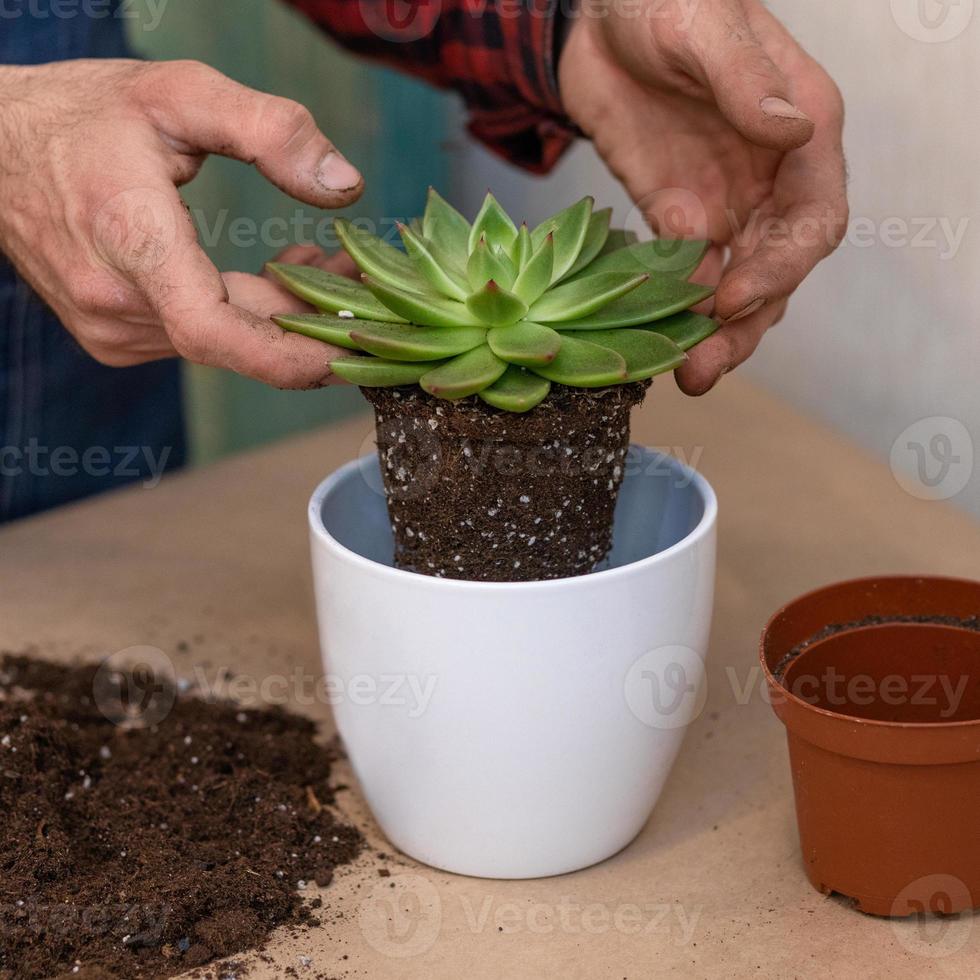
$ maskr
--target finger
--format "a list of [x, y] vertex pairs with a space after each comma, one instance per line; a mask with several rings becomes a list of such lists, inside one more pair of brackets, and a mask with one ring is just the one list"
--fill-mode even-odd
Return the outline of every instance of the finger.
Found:
[[722, 320], [739, 321], [763, 307], [790, 296], [819, 262], [835, 250], [846, 232], [848, 213], [845, 166], [839, 133], [835, 136], [832, 127], [827, 127], [810, 144], [785, 156], [777, 176], [775, 202], [782, 212], [758, 224], [751, 240], [741, 242], [732, 265], [722, 279], [715, 296], [715, 313]]
[[758, 346], [766, 332], [780, 320], [785, 312], [786, 301], [760, 311], [743, 322], [723, 325], [716, 333], [690, 351], [688, 359], [674, 374], [679, 388], [688, 395], [699, 396], [711, 390], [722, 376], [733, 370], [751, 356]]
[[687, 277], [692, 281], [702, 285], [717, 286], [721, 279], [724, 271], [726, 250], [724, 246], [711, 244], [700, 264], [692, 275]]
[[[246, 310], [259, 317], [267, 319], [278, 314], [291, 313], [305, 313], [313, 311], [312, 307], [286, 291], [277, 283], [264, 277], [235, 272], [230, 272], [223, 275], [229, 298], [233, 306]], [[351, 353], [336, 347], [316, 341], [321, 344], [323, 354], [331, 360]], [[289, 249], [277, 257], [277, 261], [284, 261]], [[333, 375], [330, 380], [333, 383], [346, 383]], [[323, 259], [329, 258], [321, 253]]]
[[336, 354], [335, 349], [312, 339], [284, 331], [267, 318], [232, 304], [224, 280], [197, 244], [195, 229], [173, 188], [172, 215], [159, 221], [165, 226], [168, 220], [174, 224], [172, 242], [150, 250], [155, 262], [131, 267], [130, 274], [141, 289], [163, 326], [175, 350], [183, 357], [196, 363], [222, 367], [281, 388], [310, 388], [323, 386], [332, 380], [330, 362]]
[[288, 292], [266, 277], [237, 272], [229, 272], [221, 275], [228, 293], [228, 300], [232, 305], [265, 319], [278, 314], [315, 312], [311, 306]]
[[751, 28], [739, 0], [719, 0], [705, 16], [696, 18], [687, 37], [688, 66], [710, 89], [721, 111], [732, 125], [749, 141], [763, 147], [785, 151], [805, 145], [813, 136], [815, 127], [809, 116], [796, 105], [791, 82], [776, 65]]
[[297, 102], [250, 89], [197, 62], [170, 62], [153, 65], [144, 76], [142, 91], [145, 107], [171, 145], [182, 153], [214, 152], [253, 164], [267, 179], [294, 198], [318, 207], [335, 208], [352, 203], [363, 193], [363, 178], [319, 129], [310, 112]]

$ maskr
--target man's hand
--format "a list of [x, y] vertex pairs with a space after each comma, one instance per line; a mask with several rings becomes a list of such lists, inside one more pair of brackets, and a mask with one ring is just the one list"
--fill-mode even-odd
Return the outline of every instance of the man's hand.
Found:
[[[689, 394], [702, 394], [752, 353], [767, 329], [782, 318], [788, 298], [815, 265], [840, 243], [848, 218], [842, 145], [843, 103], [832, 80], [758, 0], [639, 0], [583, 0], [568, 33], [559, 64], [559, 85], [567, 113], [588, 136], [655, 229], [667, 237], [709, 237], [715, 245], [695, 279], [718, 284], [714, 312], [725, 326], [697, 348], [677, 374], [680, 387]], [[731, 248], [726, 266], [724, 246]]]
[[35, 67], [0, 67], [0, 247], [86, 350], [105, 364], [124, 366], [178, 354], [197, 363], [219, 365], [280, 387], [307, 388], [328, 383], [333, 348], [281, 330], [262, 315], [270, 301], [280, 311], [305, 308], [260, 278], [231, 274], [223, 279], [199, 247], [195, 230], [176, 188], [194, 178], [208, 152], [255, 164], [264, 176], [294, 198], [317, 207], [336, 208], [352, 203], [363, 191], [362, 177], [318, 129], [310, 113], [296, 102], [250, 90], [197, 62], [147, 63], [105, 60], [73, 61]]

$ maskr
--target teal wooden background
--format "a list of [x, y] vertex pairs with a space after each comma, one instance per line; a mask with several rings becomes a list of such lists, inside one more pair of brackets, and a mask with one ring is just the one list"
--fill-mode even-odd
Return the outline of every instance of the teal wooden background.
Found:
[[[420, 212], [429, 183], [443, 189], [447, 180], [446, 156], [442, 151], [447, 97], [396, 73], [369, 65], [345, 53], [300, 15], [273, 0], [238, 0], [234, 3], [202, 3], [198, 0], [166, 0], [162, 17], [150, 16], [157, 3], [129, 21], [131, 41], [141, 55], [155, 59], [191, 58], [204, 61], [242, 83], [296, 99], [310, 108], [324, 131], [364, 173], [367, 190], [362, 200], [342, 213], [378, 222], [382, 227]], [[364, 404], [357, 391], [335, 387], [313, 392], [282, 392], [219, 370], [188, 367], [185, 374], [193, 461], [202, 462], [363, 410]], [[328, 233], [327, 213], [301, 205], [269, 185], [251, 167], [211, 157], [196, 180], [182, 191], [195, 216], [206, 248], [221, 270], [256, 271], [282, 247], [283, 230], [269, 221], [284, 218], [308, 235], [314, 224]]]

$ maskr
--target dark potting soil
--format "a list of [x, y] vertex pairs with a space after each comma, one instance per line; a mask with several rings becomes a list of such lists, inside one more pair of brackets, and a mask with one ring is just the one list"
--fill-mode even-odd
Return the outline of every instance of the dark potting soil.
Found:
[[359, 831], [338, 821], [332, 810], [331, 765], [338, 755], [316, 743], [313, 722], [278, 709], [256, 710], [179, 695], [162, 680], [154, 691], [171, 710], [157, 724], [143, 729], [121, 727], [104, 717], [93, 696], [97, 667], [68, 667], [6, 654], [0, 659], [0, 980], [25, 980], [55, 976], [83, 978], [165, 978], [218, 958], [261, 947], [274, 927], [312, 923], [321, 899], [304, 900], [301, 882], [329, 884], [335, 867], [354, 860], [364, 844]]
[[475, 397], [451, 401], [434, 398], [417, 387], [361, 389], [375, 408], [379, 456], [395, 541], [396, 566], [431, 576], [478, 581], [531, 581], [589, 574], [606, 558], [612, 542], [613, 515], [629, 449], [630, 410], [645, 397], [648, 381], [586, 391], [555, 385], [546, 400], [524, 415], [496, 410]]
[[829, 624], [792, 648], [779, 662], [773, 671], [774, 678], [780, 682], [791, 663], [813, 644], [848, 630], [872, 626], [898, 624], [914, 624], [941, 625], [972, 630], [980, 632], [980, 614], [964, 618], [945, 615], [928, 616], [922, 615], [870, 615], [858, 620], [836, 624]]

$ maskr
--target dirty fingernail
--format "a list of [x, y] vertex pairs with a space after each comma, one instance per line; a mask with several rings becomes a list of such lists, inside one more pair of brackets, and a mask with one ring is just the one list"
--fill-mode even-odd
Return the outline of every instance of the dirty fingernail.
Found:
[[329, 190], [340, 191], [350, 190], [357, 186], [361, 179], [360, 173], [337, 150], [331, 150], [322, 159], [317, 170], [317, 178], [321, 184]]
[[811, 121], [809, 117], [793, 104], [780, 97], [770, 96], [762, 99], [759, 105], [765, 114], [773, 117]]
[[749, 317], [756, 312], [765, 304], [765, 298], [757, 298], [727, 319], [725, 322], [729, 323]]

